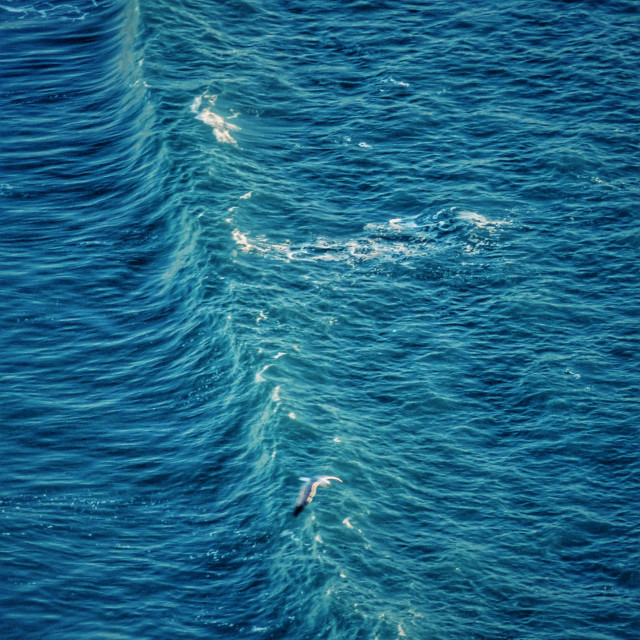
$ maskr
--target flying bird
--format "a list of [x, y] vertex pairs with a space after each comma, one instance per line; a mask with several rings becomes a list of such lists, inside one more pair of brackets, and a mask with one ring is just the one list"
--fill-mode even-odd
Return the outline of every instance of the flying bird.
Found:
[[296, 516], [304, 509], [306, 505], [310, 503], [315, 495], [318, 486], [330, 486], [330, 480], [336, 480], [342, 483], [342, 480], [334, 476], [314, 476], [310, 478], [302, 477], [299, 479], [305, 483], [300, 492], [293, 515]]

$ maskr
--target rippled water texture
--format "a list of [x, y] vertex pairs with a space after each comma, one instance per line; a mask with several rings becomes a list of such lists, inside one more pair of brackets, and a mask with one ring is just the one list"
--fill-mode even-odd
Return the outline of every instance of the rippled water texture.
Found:
[[[0, 4], [0, 213], [0, 637], [5, 638], [68, 638], [443, 639], [630, 639], [640, 638], [639, 290], [640, 114], [640, 8], [633, 1], [390, 2], [294, 0], [170, 0], [52, 2], [3, 0]], [[337, 475], [296, 518], [292, 515], [303, 476]]]

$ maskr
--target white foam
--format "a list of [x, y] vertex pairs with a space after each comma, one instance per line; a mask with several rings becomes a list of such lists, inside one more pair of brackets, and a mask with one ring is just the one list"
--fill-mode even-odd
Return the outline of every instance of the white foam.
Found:
[[397, 80], [392, 77], [390, 77], [386, 80], [382, 82], [387, 82], [394, 85], [403, 87], [407, 88], [411, 85], [409, 83], [405, 81]]
[[202, 96], [197, 96], [193, 101], [190, 108], [192, 113], [198, 113], [202, 100]]
[[487, 228], [498, 227], [508, 223], [507, 221], [491, 220], [476, 212], [464, 210], [459, 212], [458, 217], [461, 219], [471, 223], [480, 228]]
[[237, 228], [232, 231], [232, 238], [241, 249], [244, 252], [249, 252], [252, 250], [262, 251], [259, 247], [249, 242], [246, 234], [241, 233]]
[[271, 243], [263, 237], [249, 240], [249, 233], [243, 233], [238, 228], [232, 230], [232, 238], [243, 252], [248, 253], [253, 251], [286, 261], [305, 261], [310, 262], [329, 261], [342, 262], [355, 260], [360, 261], [365, 261], [377, 259], [394, 260], [401, 257], [417, 255], [424, 251], [424, 247], [418, 244], [414, 245], [394, 239], [375, 239], [366, 237], [356, 238], [340, 241], [330, 241], [322, 237], [313, 242], [293, 248], [290, 242]]
[[[346, 262], [354, 264], [373, 260], [377, 261], [394, 262], [408, 258], [424, 256], [428, 251], [436, 251], [443, 246], [439, 243], [442, 229], [449, 229], [456, 220], [467, 222], [474, 229], [483, 229], [491, 233], [503, 225], [510, 225], [510, 221], [491, 219], [476, 212], [450, 207], [425, 220], [423, 215], [391, 218], [387, 222], [366, 224], [362, 232], [349, 238], [337, 239], [319, 236], [306, 243], [295, 245], [289, 240], [272, 242], [264, 236], [250, 237], [249, 233], [234, 229], [231, 236], [244, 253], [256, 252], [269, 257], [287, 262], [295, 261], [310, 262]], [[478, 251], [484, 244], [474, 231], [465, 238], [462, 230], [460, 240], [465, 240], [467, 244], [462, 246], [466, 252]]]
[[[233, 131], [239, 131], [241, 127], [229, 122], [210, 108], [215, 104], [217, 97], [205, 94], [202, 96], [197, 96], [193, 101], [190, 108], [191, 112], [194, 113], [196, 118], [211, 127], [218, 142], [237, 145], [237, 142], [230, 132]], [[209, 105], [201, 110], [203, 97], [207, 98]], [[236, 114], [230, 117], [235, 118], [239, 114]]]
[[263, 367], [260, 372], [258, 372], [255, 376], [255, 382], [257, 383], [261, 383], [266, 381], [266, 378], [262, 374], [268, 370], [273, 365], [269, 364]]

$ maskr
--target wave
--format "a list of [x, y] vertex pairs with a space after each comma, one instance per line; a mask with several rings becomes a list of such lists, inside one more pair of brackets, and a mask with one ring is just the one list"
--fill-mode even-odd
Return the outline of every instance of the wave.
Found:
[[93, 12], [97, 11], [99, 6], [96, 0], [88, 0], [71, 3], [55, 3], [48, 1], [38, 1], [28, 4], [21, 2], [14, 2], [14, 0], [5, 0], [0, 6], [0, 15], [4, 12], [10, 19], [21, 20], [26, 20], [41, 19], [46, 21], [53, 20], [60, 22], [71, 22], [84, 21]]

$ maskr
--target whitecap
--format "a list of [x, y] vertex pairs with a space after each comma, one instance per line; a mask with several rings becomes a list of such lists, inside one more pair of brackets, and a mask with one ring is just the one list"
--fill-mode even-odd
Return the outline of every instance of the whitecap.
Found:
[[193, 101], [191, 105], [190, 109], [192, 113], [198, 113], [202, 100], [202, 96], [197, 96]]
[[388, 77], [388, 82], [397, 86], [408, 88], [410, 85], [409, 83], [404, 81], [398, 80], [392, 77]]
[[269, 364], [263, 367], [260, 372], [258, 372], [255, 376], [255, 382], [257, 383], [261, 383], [266, 381], [266, 378], [262, 375], [273, 365]]
[[237, 229], [232, 230], [232, 238], [241, 249], [244, 252], [248, 252], [252, 250], [263, 251], [259, 247], [249, 242], [247, 235], [242, 233]]
[[[227, 121], [221, 116], [213, 111], [210, 107], [214, 106], [218, 96], [204, 94], [204, 96], [197, 96], [192, 102], [190, 109], [193, 114], [194, 112], [196, 118], [211, 127], [218, 142], [237, 145], [236, 139], [231, 135], [230, 131], [239, 131], [240, 127]], [[203, 97], [207, 98], [209, 105], [201, 110]], [[231, 117], [233, 118], [237, 117], [238, 113]]]
[[[509, 225], [510, 221], [491, 219], [476, 212], [450, 207], [427, 217], [422, 214], [412, 216], [391, 218], [386, 222], [374, 222], [365, 224], [362, 233], [349, 238], [335, 239], [320, 236], [302, 244], [295, 245], [289, 240], [270, 242], [265, 236], [250, 239], [249, 234], [234, 229], [231, 235], [243, 252], [258, 252], [266, 256], [284, 261], [323, 262], [347, 262], [353, 265], [368, 261], [400, 262], [415, 257], [423, 256], [428, 252], [439, 248], [438, 242], [442, 235], [456, 229], [455, 220], [467, 222], [475, 229], [483, 229], [492, 232], [503, 225]], [[478, 251], [487, 242], [473, 234], [464, 234], [462, 248], [468, 253]]]
[[487, 228], [498, 227], [508, 223], [507, 221], [491, 220], [476, 212], [465, 210], [458, 212], [459, 219], [469, 222], [480, 228]]

